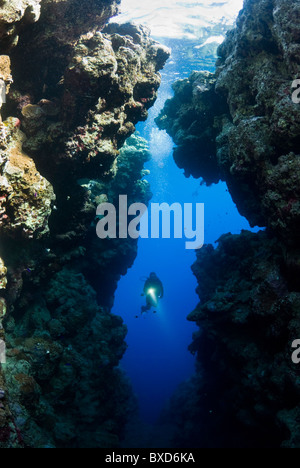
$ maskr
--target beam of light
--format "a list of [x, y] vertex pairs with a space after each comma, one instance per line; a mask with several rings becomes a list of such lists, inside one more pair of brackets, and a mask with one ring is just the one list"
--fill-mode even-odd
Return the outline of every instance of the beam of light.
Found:
[[158, 297], [157, 299], [156, 290], [153, 288], [149, 288], [147, 291], [147, 295], [151, 297], [151, 298], [154, 302], [155, 305], [157, 305]]

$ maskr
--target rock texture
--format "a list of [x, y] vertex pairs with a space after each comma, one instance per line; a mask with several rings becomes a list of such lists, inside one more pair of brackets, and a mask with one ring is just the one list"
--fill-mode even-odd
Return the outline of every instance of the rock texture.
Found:
[[177, 146], [174, 150], [174, 158], [177, 165], [185, 170], [185, 177], [192, 176], [196, 178], [202, 177], [208, 185], [219, 182], [221, 176], [217, 158], [217, 147], [216, 140], [222, 124], [222, 118], [226, 104], [226, 100], [216, 95], [215, 90], [215, 77], [212, 73], [205, 71], [203, 72], [193, 72], [189, 79], [179, 80], [173, 84], [174, 97], [166, 102], [165, 106], [160, 115], [156, 120], [160, 129], [166, 130], [172, 137]]
[[19, 32], [24, 25], [32, 24], [38, 20], [40, 16], [41, 4], [41, 0], [2, 0], [0, 7], [0, 32], [1, 50], [9, 51], [13, 47], [17, 45], [19, 38]]
[[158, 120], [159, 125], [168, 130], [179, 147], [174, 156], [180, 160], [180, 166], [185, 168], [187, 173], [203, 178], [207, 183], [226, 180], [232, 197], [242, 215], [247, 217], [252, 226], [267, 226], [281, 238], [296, 242], [299, 225], [299, 145], [300, 107], [292, 101], [292, 83], [300, 72], [299, 53], [299, 20], [297, 10], [299, 2], [287, 2], [268, 0], [261, 1], [245, 1], [244, 10], [240, 13], [236, 28], [228, 34], [226, 41], [219, 48], [219, 58], [215, 77], [204, 73], [193, 74], [190, 79], [175, 84], [175, 99], [167, 104]]
[[117, 282], [132, 264], [137, 253], [137, 241], [101, 240], [96, 236], [96, 208], [103, 201], [117, 202], [120, 194], [127, 194], [130, 204], [136, 201], [148, 203], [151, 194], [142, 168], [149, 155], [145, 141], [137, 136], [124, 143], [134, 132], [136, 123], [147, 118], [147, 110], [155, 101], [160, 81], [159, 71], [169, 56], [169, 51], [150, 38], [149, 31], [142, 27], [111, 24], [104, 29], [108, 20], [118, 12], [119, 0], [61, 0], [21, 1], [1, 2], [0, 16], [0, 77], [2, 81], [0, 157], [0, 338], [5, 339], [7, 350], [7, 363], [0, 371], [0, 447], [59, 447], [63, 448], [118, 447], [128, 415], [135, 404], [130, 386], [118, 366], [125, 349], [126, 328], [121, 319], [110, 313]]
[[219, 58], [215, 75], [200, 72], [174, 85], [175, 97], [167, 103], [157, 122], [172, 135], [178, 145], [174, 158], [189, 176], [202, 177], [207, 185], [225, 179], [233, 199], [242, 215], [246, 216], [251, 225], [267, 226], [266, 232], [257, 234], [243, 233], [239, 236], [226, 235], [221, 238], [217, 249], [207, 246], [199, 252], [193, 270], [198, 280], [199, 307], [188, 317], [200, 326], [190, 350], [197, 355], [198, 369], [194, 378], [179, 389], [172, 402], [169, 414], [178, 429], [176, 447], [300, 447], [299, 418], [299, 369], [292, 361], [292, 342], [299, 337], [299, 205], [299, 162], [300, 106], [292, 101], [292, 83], [300, 74], [299, 49], [299, 1], [246, 0], [235, 29], [228, 33], [227, 38], [219, 49]]
[[194, 447], [243, 447], [253, 448], [300, 447], [299, 427], [296, 422], [298, 417], [300, 392], [298, 367], [292, 361], [292, 343], [300, 334], [300, 326], [298, 318], [300, 302], [299, 285], [292, 287], [289, 260], [283, 256], [284, 246], [274, 239], [270, 239], [266, 233], [253, 234], [246, 231], [239, 235], [225, 235], [220, 238], [218, 248], [208, 245], [198, 252], [193, 271], [198, 281], [199, 306], [187, 318], [197, 323], [199, 330], [190, 347], [191, 352], [197, 355], [197, 374], [190, 382], [179, 389], [173, 400], [170, 413], [178, 426], [175, 446]]
[[1, 199], [0, 197], [1, 209], [0, 234], [6, 236], [10, 236], [16, 239], [22, 237], [28, 238], [41, 237], [48, 233], [48, 222], [51, 211], [51, 207], [55, 198], [52, 186], [37, 170], [34, 162], [27, 154], [23, 152], [22, 146], [26, 138], [24, 134], [18, 127], [19, 120], [11, 118], [6, 121], [3, 127], [3, 140], [2, 159], [0, 183]]

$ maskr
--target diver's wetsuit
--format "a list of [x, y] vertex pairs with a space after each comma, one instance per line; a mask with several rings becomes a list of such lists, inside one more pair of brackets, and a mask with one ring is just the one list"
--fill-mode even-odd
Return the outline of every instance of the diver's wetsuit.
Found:
[[164, 293], [163, 285], [162, 283], [155, 273], [151, 273], [150, 277], [146, 280], [144, 287], [144, 295], [146, 295], [146, 306], [142, 306], [142, 313], [149, 311], [154, 304], [151, 295], [149, 295], [149, 290], [153, 289], [155, 291], [155, 295], [157, 299], [161, 299], [163, 297]]

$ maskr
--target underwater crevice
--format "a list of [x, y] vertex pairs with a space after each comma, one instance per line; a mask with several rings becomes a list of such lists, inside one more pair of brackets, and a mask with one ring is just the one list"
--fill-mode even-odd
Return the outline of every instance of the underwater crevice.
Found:
[[[196, 166], [202, 170], [203, 158], [200, 144], [191, 161], [189, 135], [180, 121], [187, 107], [196, 111], [203, 134], [207, 124], [201, 117], [201, 106], [206, 105], [209, 129], [214, 125], [216, 144], [215, 158], [217, 169], [227, 183], [229, 191], [240, 212], [247, 218], [251, 226], [266, 226], [266, 232], [252, 233], [244, 231], [239, 235], [225, 235], [219, 239], [217, 248], [208, 245], [198, 252], [193, 271], [198, 281], [199, 306], [188, 316], [199, 328], [190, 349], [197, 357], [197, 370], [195, 376], [175, 393], [165, 416], [177, 426], [175, 445], [179, 447], [276, 448], [299, 448], [299, 391], [297, 366], [292, 359], [292, 343], [299, 335], [299, 281], [299, 235], [299, 117], [300, 107], [292, 102], [291, 89], [292, 82], [299, 73], [299, 60], [295, 60], [295, 50], [299, 51], [299, 17], [296, 2], [270, 0], [245, 2], [234, 30], [228, 33], [225, 42], [220, 46], [216, 72], [212, 79], [212, 89], [226, 102], [221, 118], [212, 105], [207, 107], [206, 88], [197, 94], [193, 73], [189, 79], [174, 86], [175, 97], [162, 111], [158, 124], [172, 135], [184, 135], [181, 166], [189, 173], [193, 173]], [[193, 86], [194, 94], [183, 102], [178, 91], [184, 85]], [[171, 110], [175, 102], [179, 103], [174, 114]]]
[[[27, 27], [16, 27], [10, 50], [0, 28], [0, 45], [2, 52], [10, 54], [0, 56], [0, 73], [5, 82], [7, 95], [1, 123], [0, 172], [1, 216], [0, 220], [1, 248], [1, 338], [5, 339], [7, 351], [7, 365], [1, 369], [1, 418], [0, 446], [4, 448], [21, 447], [117, 447], [129, 416], [136, 406], [129, 381], [118, 367], [126, 348], [125, 338], [127, 330], [121, 318], [111, 313], [114, 292], [119, 279], [131, 265], [137, 253], [136, 241], [131, 239], [126, 243], [103, 241], [96, 236], [96, 207], [105, 200], [114, 203], [122, 189], [132, 201], [149, 201], [149, 187], [143, 180], [143, 164], [149, 156], [142, 138], [132, 137], [131, 144], [124, 145], [125, 140], [134, 133], [136, 122], [147, 119], [147, 110], [155, 101], [161, 78], [159, 72], [170, 52], [151, 39], [147, 30], [136, 25], [130, 28], [136, 38], [114, 33], [114, 37], [100, 32], [108, 21], [118, 10], [119, 1], [88, 0], [84, 6], [79, 0], [43, 1], [30, 4], [36, 13], [29, 22], [27, 13], [13, 4], [10, 11], [19, 22], [21, 12]], [[144, 83], [151, 82], [151, 99], [144, 103], [136, 85], [140, 79]], [[121, 42], [114, 50], [111, 43], [118, 35]]]

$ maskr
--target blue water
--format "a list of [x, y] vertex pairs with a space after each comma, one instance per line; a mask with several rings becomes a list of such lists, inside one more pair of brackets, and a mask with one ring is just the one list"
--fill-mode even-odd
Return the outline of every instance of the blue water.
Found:
[[[128, 328], [127, 344], [128, 348], [121, 365], [130, 378], [139, 402], [142, 420], [153, 424], [178, 384], [192, 375], [194, 370], [194, 358], [187, 350], [197, 326], [187, 321], [186, 316], [194, 309], [199, 301], [195, 291], [197, 284], [190, 268], [196, 257], [195, 252], [185, 249], [185, 239], [139, 239], [138, 255], [134, 265], [120, 281], [117, 290], [113, 312], [122, 316]], [[147, 122], [138, 125], [137, 129], [141, 135], [148, 140], [153, 158], [145, 167], [151, 171], [146, 178], [150, 183], [154, 196], [150, 203], [205, 203], [205, 243], [215, 243], [223, 233], [240, 233], [241, 229], [250, 229], [247, 220], [241, 217], [232, 201], [227, 189], [226, 184], [222, 183], [208, 187], [200, 185], [200, 181], [192, 178], [187, 179], [176, 165], [172, 156], [173, 142], [166, 132], [158, 129], [154, 121], [163, 106], [166, 99], [172, 96], [171, 82], [179, 77], [174, 77], [174, 56], [162, 73], [162, 84], [156, 104], [150, 111]], [[155, 314], [151, 312], [140, 317], [140, 310], [145, 301], [141, 294], [143, 290], [143, 278], [147, 277], [153, 270], [164, 284], [165, 294]], [[182, 64], [178, 64], [178, 69], [182, 69]]]

